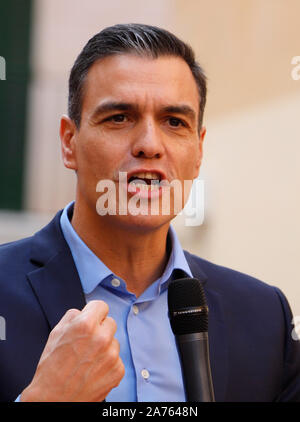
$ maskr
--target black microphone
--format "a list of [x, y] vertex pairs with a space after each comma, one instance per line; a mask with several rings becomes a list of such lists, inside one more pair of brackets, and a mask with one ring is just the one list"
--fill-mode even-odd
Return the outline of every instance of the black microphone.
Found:
[[203, 287], [200, 281], [194, 278], [182, 278], [170, 282], [168, 289], [168, 303], [170, 324], [175, 337], [180, 359], [186, 398], [187, 402], [215, 402], [209, 355], [208, 324], [208, 308]]

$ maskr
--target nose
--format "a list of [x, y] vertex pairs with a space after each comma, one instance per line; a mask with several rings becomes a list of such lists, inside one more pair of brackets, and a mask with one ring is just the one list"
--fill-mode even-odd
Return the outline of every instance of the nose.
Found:
[[146, 120], [148, 121], [141, 122], [135, 134], [132, 149], [132, 153], [135, 157], [148, 158], [161, 158], [164, 152], [164, 148], [163, 144], [162, 135], [159, 129], [152, 120]]

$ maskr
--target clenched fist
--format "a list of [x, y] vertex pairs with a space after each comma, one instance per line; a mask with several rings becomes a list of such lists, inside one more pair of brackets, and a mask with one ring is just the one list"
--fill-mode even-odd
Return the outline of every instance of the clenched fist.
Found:
[[23, 392], [21, 396], [21, 401], [82, 401], [91, 402], [102, 401], [111, 390], [119, 384], [124, 375], [124, 366], [119, 356], [120, 347], [118, 342], [114, 337], [117, 328], [114, 320], [108, 316], [108, 305], [102, 301], [90, 301], [82, 311], [74, 309], [68, 310], [63, 317], [51, 332], [37, 367], [35, 374], [31, 383]]

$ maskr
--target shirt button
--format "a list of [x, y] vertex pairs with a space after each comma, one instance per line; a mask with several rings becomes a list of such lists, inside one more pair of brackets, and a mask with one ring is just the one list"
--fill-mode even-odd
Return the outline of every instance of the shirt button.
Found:
[[137, 305], [133, 305], [132, 309], [134, 314], [137, 315], [139, 313], [139, 309]]
[[150, 377], [150, 375], [147, 369], [143, 369], [141, 372], [142, 377], [146, 380]]
[[114, 287], [118, 287], [120, 286], [120, 282], [119, 279], [115, 278], [113, 278], [111, 282], [112, 286]]

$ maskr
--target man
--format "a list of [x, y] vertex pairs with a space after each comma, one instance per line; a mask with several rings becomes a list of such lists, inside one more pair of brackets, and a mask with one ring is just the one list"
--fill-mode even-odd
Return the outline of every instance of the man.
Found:
[[[190, 48], [167, 31], [144, 25], [116, 25], [97, 34], [86, 45], [73, 66], [69, 82], [69, 116], [62, 116], [60, 131], [64, 164], [77, 174], [76, 199], [54, 218], [50, 224], [31, 238], [5, 245], [0, 248], [0, 263], [1, 313], [7, 324], [7, 339], [1, 342], [0, 395], [2, 400], [43, 401], [184, 401], [185, 397], [179, 358], [168, 318], [167, 299], [168, 284], [176, 274], [197, 278], [203, 282], [210, 311], [209, 321], [210, 357], [216, 401], [300, 401], [300, 343], [291, 338], [291, 314], [285, 296], [277, 289], [238, 272], [215, 265], [183, 251], [169, 222], [175, 216], [175, 188], [166, 189], [174, 179], [182, 184], [199, 176], [205, 132], [202, 121], [206, 97], [205, 77]], [[110, 196], [99, 187], [99, 182], [110, 181], [115, 190]], [[170, 195], [170, 211], [164, 213], [163, 198], [167, 191]], [[182, 193], [181, 199], [185, 203], [187, 195]]]

